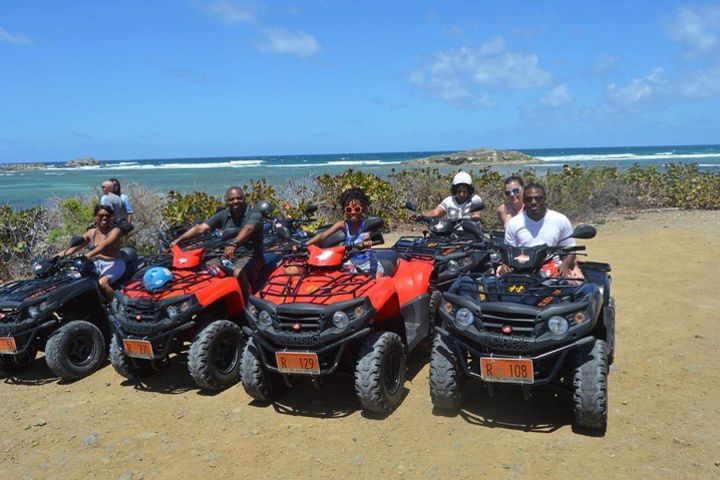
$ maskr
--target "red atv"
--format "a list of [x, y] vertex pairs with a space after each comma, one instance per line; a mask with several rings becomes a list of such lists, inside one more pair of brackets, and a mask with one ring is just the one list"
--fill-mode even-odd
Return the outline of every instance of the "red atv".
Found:
[[[429, 310], [429, 283], [433, 268], [432, 261], [412, 258], [404, 259], [393, 250], [375, 250], [384, 271], [383, 277], [349, 272], [343, 265], [351, 255], [357, 253], [361, 247], [332, 246], [327, 248], [310, 245], [303, 254], [286, 256], [260, 291], [249, 299], [246, 314], [250, 327], [242, 327], [248, 338], [242, 355], [241, 378], [246, 392], [255, 399], [269, 401], [295, 376], [310, 376], [314, 381], [335, 371], [343, 359], [354, 362], [355, 389], [362, 407], [370, 412], [389, 413], [401, 402], [405, 378], [407, 354], [431, 334]], [[369, 218], [364, 229], [373, 233], [373, 244], [382, 243], [380, 218]], [[344, 243], [344, 232], [338, 232], [325, 241], [325, 245]]]
[[240, 326], [244, 321], [245, 300], [238, 282], [233, 275], [233, 266], [226, 261], [220, 261], [226, 241], [236, 237], [238, 230], [225, 230], [221, 237], [212, 234], [188, 241], [183, 247], [175, 246], [171, 249], [172, 258], [171, 271], [173, 279], [159, 289], [149, 290], [144, 286], [142, 272], [116, 293], [110, 318], [114, 333], [110, 344], [110, 360], [117, 372], [127, 378], [141, 378], [151, 373], [168, 360], [169, 354], [183, 352], [191, 341], [188, 354], [188, 370], [193, 379], [201, 388], [215, 390], [226, 388], [238, 381], [243, 337]]

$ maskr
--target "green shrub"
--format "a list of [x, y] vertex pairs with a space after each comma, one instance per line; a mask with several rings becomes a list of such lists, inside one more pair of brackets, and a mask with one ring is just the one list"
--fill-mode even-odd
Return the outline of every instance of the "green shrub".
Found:
[[208, 218], [216, 213], [218, 207], [223, 206], [223, 201], [204, 192], [195, 192], [188, 194], [171, 191], [168, 195], [168, 199], [163, 211], [163, 218], [169, 227], [174, 227], [191, 226], [197, 222]]

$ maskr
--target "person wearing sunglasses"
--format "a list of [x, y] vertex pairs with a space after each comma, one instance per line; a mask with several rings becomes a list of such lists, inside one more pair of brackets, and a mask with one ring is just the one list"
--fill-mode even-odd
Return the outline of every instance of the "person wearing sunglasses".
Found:
[[364, 232], [365, 224], [365, 217], [369, 204], [369, 199], [362, 189], [354, 187], [342, 192], [339, 202], [346, 216], [345, 220], [338, 221], [329, 228], [317, 234], [306, 242], [305, 245], [311, 245], [327, 238], [338, 231], [345, 230], [345, 246], [356, 246], [360, 243], [366, 249], [351, 256], [345, 267], [354, 273], [362, 273], [367, 275], [380, 277], [383, 273], [383, 269], [374, 252], [370, 249], [372, 242], [368, 232]]
[[474, 199], [477, 203], [482, 201], [480, 196], [475, 194], [471, 176], [468, 172], [461, 171], [454, 176], [451, 188], [451, 195], [445, 198], [437, 207], [423, 212], [422, 216], [430, 218], [436, 218], [445, 217], [453, 220], [462, 218], [467, 219], [478, 220], [482, 217], [480, 212], [471, 212], [471, 203]]
[[121, 229], [114, 225], [114, 213], [111, 206], [98, 204], [94, 208], [94, 227], [88, 230], [83, 236], [84, 242], [77, 246], [71, 247], [59, 253], [59, 256], [68, 256], [88, 245], [89, 250], [84, 256], [93, 261], [99, 280], [99, 287], [108, 301], [112, 301], [114, 292], [111, 285], [121, 277], [125, 271], [126, 266], [120, 254], [121, 240], [122, 233]]
[[234, 186], [227, 189], [225, 196], [226, 207], [204, 221], [194, 226], [170, 243], [171, 247], [183, 241], [214, 230], [225, 230], [229, 228], [237, 228], [239, 232], [235, 239], [228, 242], [224, 252], [225, 257], [233, 261], [233, 272], [239, 283], [244, 294], [252, 293], [252, 287], [256, 282], [264, 265], [263, 252], [263, 220], [261, 212], [247, 205], [244, 192], [241, 187]]
[[[545, 203], [546, 195], [544, 187], [537, 183], [530, 183], [524, 188], [523, 197], [524, 209], [522, 213], [515, 216], [507, 223], [505, 231], [505, 244], [518, 247], [526, 246], [530, 247], [544, 244], [551, 247], [560, 246], [575, 246], [575, 240], [571, 237], [573, 230], [571, 222], [564, 214], [548, 208]], [[583, 278], [582, 272], [576, 265], [576, 255], [571, 254], [566, 256], [555, 264], [556, 272], [553, 276], [564, 278]], [[508, 265], [501, 265], [496, 272], [501, 275], [510, 271]]]
[[521, 177], [513, 175], [504, 180], [504, 186], [505, 202], [498, 207], [496, 211], [498, 218], [505, 229], [510, 219], [522, 212], [524, 208], [523, 195], [523, 181]]

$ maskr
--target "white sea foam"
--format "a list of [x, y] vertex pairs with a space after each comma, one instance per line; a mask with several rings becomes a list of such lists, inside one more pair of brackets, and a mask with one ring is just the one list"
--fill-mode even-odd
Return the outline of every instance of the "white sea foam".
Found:
[[104, 164], [97, 166], [86, 166], [73, 168], [63, 167], [56, 167], [55, 170], [152, 170], [175, 169], [198, 169], [221, 168], [237, 168], [256, 167], [265, 163], [261, 160], [234, 160], [225, 162], [193, 163], [166, 163], [156, 164], [140, 162], [123, 162], [108, 164]]
[[390, 165], [401, 164], [401, 161], [386, 161], [374, 160], [346, 161], [340, 160], [342, 161], [334, 161], [319, 163], [303, 163], [281, 164], [274, 164], [266, 165], [266, 167], [273, 168], [291, 168], [314, 167], [341, 166], [366, 165]]
[[715, 158], [720, 158], [720, 153], [686, 153], [660, 152], [655, 154], [641, 155], [629, 153], [611, 154], [604, 155], [600, 154], [561, 155], [551, 156], [541, 156], [535, 157], [546, 162], [557, 162], [561, 161], [566, 162], [599, 161], [615, 161], [626, 160], [637, 161], [641, 160], [688, 159]]

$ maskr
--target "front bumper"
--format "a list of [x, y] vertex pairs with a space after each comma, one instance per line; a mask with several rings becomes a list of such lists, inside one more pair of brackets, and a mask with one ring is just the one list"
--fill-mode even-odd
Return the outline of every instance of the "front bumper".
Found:
[[[571, 342], [558, 345], [551, 349], [540, 353], [536, 350], [528, 351], [523, 354], [514, 354], [507, 352], [497, 353], [481, 347], [477, 343], [468, 341], [464, 338], [440, 327], [436, 327], [436, 333], [444, 337], [453, 348], [456, 359], [466, 359], [469, 355], [476, 360], [482, 357], [489, 357], [501, 359], [529, 359], [533, 361], [534, 379], [532, 383], [522, 383], [534, 386], [548, 384], [556, 379], [570, 351], [583, 347], [595, 341], [595, 336], [587, 336]], [[479, 371], [479, 362], [473, 362], [473, 368], [467, 361], [459, 360], [459, 364], [465, 374], [478, 380], [485, 381]]]
[[320, 367], [319, 373], [314, 375], [326, 375], [334, 372], [342, 359], [348, 345], [352, 342], [360, 340], [367, 336], [372, 331], [370, 327], [366, 327], [321, 346], [315, 345], [303, 348], [280, 346], [274, 344], [257, 331], [247, 327], [243, 327], [243, 331], [248, 337], [252, 337], [258, 344], [260, 348], [258, 349], [263, 366], [269, 370], [280, 373], [276, 362], [275, 353], [280, 352], [305, 352], [317, 354]]
[[[0, 354], [13, 355], [23, 354], [32, 348], [33, 343], [35, 339], [43, 330], [48, 329], [57, 324], [57, 319], [52, 319], [39, 324], [34, 320], [30, 322], [11, 325], [3, 325], [0, 329], [0, 337], [14, 338], [15, 342], [16, 350], [14, 353], [0, 353]], [[44, 349], [43, 345], [38, 349]], [[29, 327], [26, 325], [33, 325]]]

